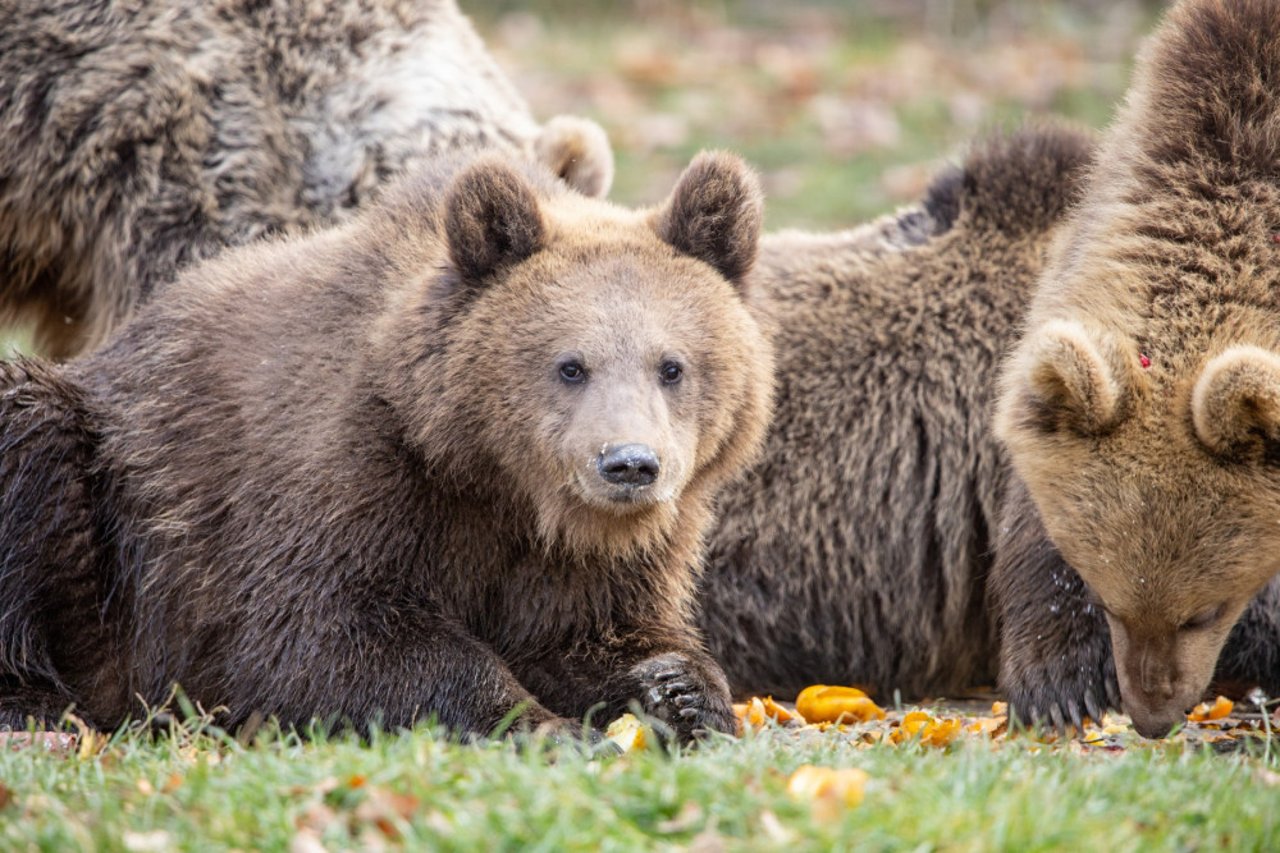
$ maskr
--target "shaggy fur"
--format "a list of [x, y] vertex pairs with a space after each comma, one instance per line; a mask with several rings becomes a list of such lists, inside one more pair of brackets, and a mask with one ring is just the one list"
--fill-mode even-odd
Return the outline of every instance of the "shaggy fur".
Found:
[[[316, 717], [399, 726], [432, 715], [460, 731], [486, 733], [519, 708], [521, 725], [576, 729], [595, 705], [606, 720], [635, 702], [687, 739], [706, 729], [733, 729], [727, 686], [691, 621], [695, 575], [716, 491], [755, 456], [764, 438], [771, 390], [772, 351], [725, 268], [745, 273], [761, 214], [756, 180], [738, 160], [722, 154], [697, 159], [662, 209], [634, 214], [569, 192], [547, 173], [494, 158], [422, 177], [352, 223], [302, 239], [245, 247], [191, 270], [97, 353], [58, 370], [34, 361], [7, 368], [0, 498], [0, 643], [6, 722], [20, 726], [28, 714], [47, 721], [72, 701], [89, 721], [110, 728], [178, 683], [204, 707], [224, 706], [231, 725], [258, 711], [294, 724]], [[655, 454], [652, 483], [614, 485], [603, 477], [609, 447], [640, 443]]]
[[[1092, 172], [1084, 201], [1065, 229], [1030, 309], [1027, 335], [1004, 369], [998, 427], [1032, 501], [1011, 507], [1005, 524], [1018, 530], [1014, 544], [1034, 555], [1007, 554], [1008, 567], [996, 567], [1007, 628], [1003, 668], [1016, 699], [1042, 711], [1048, 703], [1101, 701], [1106, 692], [1108, 627], [1123, 706], [1143, 735], [1162, 736], [1208, 688], [1225, 641], [1236, 625], [1235, 648], [1222, 657], [1223, 675], [1254, 681], [1273, 694], [1280, 686], [1275, 588], [1263, 589], [1280, 569], [1280, 488], [1280, 262], [1280, 5], [1270, 0], [1188, 0], [1175, 7], [1141, 58], [1132, 90]], [[1026, 571], [1059, 578], [1070, 594], [1062, 600], [1044, 597], [1054, 586], [1015, 576]], [[1054, 560], [1037, 533], [1040, 523], [1067, 563]], [[1079, 669], [1064, 675], [1053, 659], [1062, 654]], [[1071, 612], [1030, 625], [1054, 606]]]
[[63, 358], [97, 345], [158, 287], [192, 262], [272, 233], [296, 233], [343, 220], [404, 171], [449, 151], [489, 148], [533, 152], [573, 185], [589, 194], [604, 195], [612, 176], [612, 156], [600, 128], [580, 119], [554, 120], [542, 131], [452, 0], [341, 0], [337, 2], [204, 0], [0, 0], [0, 248], [0, 323], [34, 322], [38, 346], [49, 355]]
[[790, 695], [812, 682], [851, 683], [914, 695], [952, 691], [994, 678], [996, 641], [984, 594], [1006, 465], [988, 429], [996, 366], [1013, 338], [1048, 248], [1051, 231], [1062, 217], [1091, 148], [1086, 137], [1063, 130], [1040, 128], [977, 144], [960, 167], [939, 177], [921, 206], [859, 229], [832, 235], [784, 233], [764, 238], [753, 281], [780, 358], [776, 412], [763, 460], [723, 496], [702, 591], [702, 624], [735, 692]]

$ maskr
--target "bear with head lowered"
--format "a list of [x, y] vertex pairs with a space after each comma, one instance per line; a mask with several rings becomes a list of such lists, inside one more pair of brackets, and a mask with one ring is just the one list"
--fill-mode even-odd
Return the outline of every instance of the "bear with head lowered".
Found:
[[792, 696], [811, 683], [858, 684], [883, 697], [945, 695], [994, 680], [999, 648], [985, 593], [1008, 467], [989, 426], [1001, 356], [1012, 345], [1053, 236], [1078, 192], [1079, 181], [1093, 150], [1090, 136], [1047, 124], [977, 139], [960, 163], [941, 172], [920, 202], [863, 226], [826, 234], [785, 231], [763, 237], [750, 291], [779, 353], [776, 405], [764, 455], [723, 493], [701, 588], [701, 623], [736, 695]]
[[294, 724], [317, 718], [400, 726], [433, 716], [456, 731], [485, 734], [513, 715], [523, 728], [575, 729], [588, 714], [604, 720], [636, 703], [683, 739], [735, 726], [724, 675], [706, 651], [690, 614], [703, 539], [717, 491], [757, 453], [766, 429], [772, 390], [772, 348], [746, 307], [742, 287], [755, 257], [762, 202], [754, 175], [732, 155], [703, 154], [687, 169], [665, 205], [632, 212], [571, 192], [542, 167], [492, 155], [419, 177], [347, 225], [302, 238], [248, 246], [193, 269], [95, 355], [59, 368], [32, 360], [5, 365], [0, 452], [0, 613], [5, 720], [51, 719], [69, 705], [97, 726], [113, 726], [178, 685], [205, 708], [224, 707], [231, 725], [259, 712]]
[[[1269, 0], [1186, 0], [1174, 8], [1141, 58], [1127, 103], [1101, 145], [1083, 200], [1060, 236], [1030, 309], [1024, 337], [1005, 366], [996, 425], [1018, 477], [1014, 503], [1007, 508], [993, 585], [1004, 628], [1002, 678], [1018, 703], [1060, 716], [1063, 708], [1107, 702], [1112, 652], [1121, 701], [1141, 734], [1156, 737], [1166, 734], [1219, 675], [1280, 688], [1280, 621], [1274, 579], [1280, 568], [1280, 240], [1280, 89], [1280, 6]], [[1058, 678], [1056, 660], [1071, 664]], [[1060, 595], [1084, 582], [1080, 594]]]

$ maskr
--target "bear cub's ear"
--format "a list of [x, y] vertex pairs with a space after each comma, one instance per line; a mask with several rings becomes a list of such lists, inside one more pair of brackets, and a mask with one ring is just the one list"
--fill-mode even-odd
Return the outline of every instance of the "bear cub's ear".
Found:
[[1021, 395], [1029, 420], [1045, 430], [1054, 431], [1065, 428], [1086, 435], [1097, 435], [1106, 432], [1119, 422], [1126, 393], [1130, 390], [1130, 378], [1122, 367], [1123, 357], [1105, 340], [1097, 340], [1077, 321], [1053, 320], [1027, 334], [1028, 345], [1020, 359]]
[[613, 153], [605, 131], [595, 122], [583, 118], [562, 115], [552, 118], [544, 127], [534, 144], [536, 158], [573, 189], [587, 197], [602, 198], [607, 194], [614, 178], [614, 162]]
[[499, 159], [484, 158], [471, 165], [454, 181], [447, 194], [445, 205], [445, 232], [453, 264], [465, 280], [476, 282], [528, 258], [544, 246], [546, 229], [537, 196], [526, 180]]
[[1251, 442], [1280, 440], [1280, 355], [1252, 345], [1237, 345], [1229, 348], [1209, 361], [1196, 383], [1192, 395], [1192, 417], [1198, 438], [1209, 451], [1219, 455], [1230, 455]]
[[755, 262], [763, 215], [763, 197], [756, 175], [739, 157], [723, 152], [703, 152], [696, 157], [680, 178], [670, 198], [653, 220], [657, 235], [683, 253], [706, 262], [731, 281], [739, 282]]

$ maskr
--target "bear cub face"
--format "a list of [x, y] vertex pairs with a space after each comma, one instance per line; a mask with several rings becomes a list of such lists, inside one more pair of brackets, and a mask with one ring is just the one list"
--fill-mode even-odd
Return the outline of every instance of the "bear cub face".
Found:
[[444, 204], [443, 229], [454, 271], [428, 311], [441, 331], [442, 345], [424, 359], [411, 393], [419, 399], [449, 398], [447, 426], [429, 417], [419, 427], [419, 444], [433, 454], [462, 441], [489, 458], [491, 472], [528, 500], [544, 542], [615, 555], [654, 545], [674, 529], [681, 497], [689, 490], [701, 498], [744, 462], [744, 451], [754, 452], [764, 430], [770, 396], [772, 353], [742, 298], [743, 279], [754, 261], [762, 207], [754, 176], [734, 157], [709, 153], [691, 164], [666, 203], [654, 211], [635, 212], [589, 203], [567, 192], [540, 199], [526, 177], [496, 162], [482, 160], [455, 181]]
[[1009, 372], [997, 428], [1041, 513], [1047, 532], [1065, 559], [1081, 576], [1108, 620], [1123, 703], [1140, 734], [1163, 737], [1209, 687], [1221, 648], [1246, 605], [1280, 568], [1280, 493], [1274, 488], [1275, 464], [1280, 442], [1280, 355], [1258, 346], [1218, 342], [1186, 377], [1138, 352], [1133, 344], [1075, 321], [1053, 320], [1030, 332]]

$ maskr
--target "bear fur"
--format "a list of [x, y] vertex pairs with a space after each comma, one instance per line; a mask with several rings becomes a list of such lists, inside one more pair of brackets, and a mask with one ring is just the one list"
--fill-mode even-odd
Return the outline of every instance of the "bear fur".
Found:
[[[1280, 4], [1267, 0], [1186, 0], [1173, 8], [1140, 59], [1127, 101], [1103, 143], [1081, 204], [1064, 229], [1029, 310], [1026, 334], [1004, 369], [997, 424], [1026, 494], [1006, 513], [1013, 546], [994, 577], [1006, 623], [1004, 670], [1022, 700], [1038, 708], [1103, 699], [1112, 665], [1123, 706], [1142, 735], [1163, 736], [1204, 693], [1214, 677], [1257, 682], [1273, 695], [1280, 685], [1280, 592], [1272, 581], [1280, 570], [1280, 243]], [[1061, 674], [1053, 661], [1060, 655], [1076, 672]]]
[[457, 731], [485, 734], [516, 713], [518, 726], [580, 730], [584, 716], [608, 720], [634, 702], [685, 738], [735, 726], [724, 678], [691, 619], [696, 575], [716, 492], [758, 452], [766, 429], [772, 388], [772, 350], [742, 297], [762, 220], [755, 176], [731, 155], [697, 157], [661, 208], [635, 213], [573, 193], [543, 168], [491, 154], [456, 167], [436, 166], [351, 222], [304, 238], [260, 242], [194, 267], [96, 353], [60, 367], [26, 360], [5, 366], [0, 397], [0, 654], [5, 722], [52, 721], [69, 705], [92, 724], [109, 728], [165, 697], [175, 683], [204, 708], [223, 707], [229, 725], [266, 713], [293, 725], [315, 718], [402, 727], [432, 715]]
[[93, 348], [179, 270], [222, 249], [278, 233], [297, 233], [343, 221], [399, 175], [450, 151], [492, 149], [533, 154], [586, 194], [603, 196], [612, 178], [612, 155], [601, 128], [582, 119], [559, 118], [542, 129], [452, 0], [339, 0], [333, 2], [214, 0], [4, 0], [0, 10], [0, 243], [0, 325], [32, 323], [39, 350], [60, 359]]
[[1091, 155], [1091, 140], [1074, 131], [1044, 126], [976, 143], [960, 167], [938, 177], [921, 205], [855, 230], [826, 235], [785, 232], [764, 238], [752, 288], [780, 359], [775, 415], [761, 461], [723, 494], [701, 590], [701, 624], [737, 695], [772, 693], [786, 698], [812, 683], [846, 683], [913, 696], [947, 693], [993, 680], [999, 650], [984, 591], [1008, 466], [989, 429], [998, 360], [1012, 344], [1054, 231], [1075, 195], [1077, 180]]

